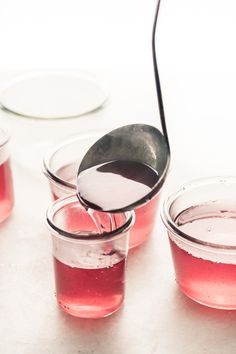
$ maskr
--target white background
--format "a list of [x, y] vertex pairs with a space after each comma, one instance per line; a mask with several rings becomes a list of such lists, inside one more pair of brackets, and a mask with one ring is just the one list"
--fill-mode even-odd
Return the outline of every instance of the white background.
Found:
[[[77, 69], [93, 73], [108, 89], [110, 96], [104, 108], [92, 114], [76, 119], [68, 119], [61, 121], [43, 121], [24, 118], [2, 111], [0, 117], [1, 125], [9, 131], [12, 137], [12, 155], [16, 200], [16, 206], [10, 219], [0, 227], [0, 313], [1, 353], [114, 354], [125, 353], [192, 354], [234, 354], [236, 350], [235, 334], [236, 328], [236, 313], [232, 311], [219, 311], [206, 308], [192, 302], [179, 293], [176, 287], [166, 234], [158, 217], [152, 239], [129, 256], [126, 303], [123, 310], [108, 319], [96, 321], [74, 319], [58, 311], [53, 293], [54, 289], [50, 253], [50, 243], [44, 223], [45, 210], [49, 201], [48, 186], [41, 173], [41, 163], [44, 152], [58, 138], [90, 129], [140, 122], [159, 126], [151, 53], [151, 34], [155, 5], [154, 0], [142, 1], [127, 0], [113, 1], [72, 0], [62, 1], [2, 0], [0, 6], [0, 52], [1, 88], [16, 73], [35, 69], [62, 68]], [[157, 45], [166, 116], [172, 154], [171, 170], [163, 193], [163, 197], [191, 178], [212, 175], [229, 174], [236, 175], [235, 152], [236, 82], [236, 5], [234, 0], [178, 0], [163, 0], [158, 26]]]

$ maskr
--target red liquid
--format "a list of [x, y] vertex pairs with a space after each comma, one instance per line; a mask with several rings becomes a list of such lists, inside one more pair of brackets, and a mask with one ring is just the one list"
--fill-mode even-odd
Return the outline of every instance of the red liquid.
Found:
[[[194, 248], [190, 248], [182, 243], [177, 245], [171, 238], [170, 242], [176, 276], [176, 280], [182, 291], [189, 297], [198, 302], [211, 307], [226, 309], [236, 309], [236, 263], [235, 254], [230, 257], [227, 253], [219, 254], [204, 251]], [[236, 245], [236, 213], [228, 217], [225, 213], [225, 206], [222, 214], [213, 212], [210, 206], [200, 206], [181, 214], [181, 222], [180, 229], [192, 236], [199, 237], [203, 240], [215, 243], [221, 243], [229, 245]]]
[[148, 239], [152, 232], [155, 224], [155, 222], [157, 211], [159, 199], [159, 195], [155, 197], [145, 205], [135, 209], [135, 217], [136, 215], [135, 223], [130, 232], [130, 235], [129, 248], [133, 248], [141, 244]]
[[9, 160], [6, 160], [5, 162], [0, 165], [0, 222], [4, 221], [9, 215], [13, 207], [13, 188], [11, 171], [10, 164]]
[[106, 316], [118, 310], [123, 302], [124, 296], [125, 259], [122, 260], [110, 267], [104, 268], [87, 269], [72, 267], [61, 262], [54, 257], [54, 264], [57, 296], [58, 302], [64, 311], [74, 316], [92, 318], [98, 318]]
[[77, 193], [80, 199], [88, 206], [96, 210], [109, 211], [114, 211], [125, 208], [140, 200], [150, 193], [153, 187], [158, 181], [159, 177], [156, 171], [147, 165], [131, 161], [116, 161], [116, 160], [95, 166], [83, 171], [78, 175], [77, 184]]
[[[151, 200], [151, 201], [140, 207], [135, 209], [135, 217], [136, 215], [135, 223], [130, 232], [129, 248], [133, 248], [141, 244], [150, 237], [152, 231], [154, 227], [158, 205], [159, 200], [159, 196], [157, 196]], [[62, 179], [75, 185], [76, 181], [74, 174], [75, 167], [72, 163], [72, 165], [68, 165], [58, 170], [56, 174], [58, 176]], [[54, 201], [55, 200], [62, 196], [70, 193], [69, 191], [64, 190], [57, 185], [51, 183], [51, 188]], [[154, 177], [157, 178], [156, 171]], [[71, 193], [75, 192], [75, 188], [72, 192]]]

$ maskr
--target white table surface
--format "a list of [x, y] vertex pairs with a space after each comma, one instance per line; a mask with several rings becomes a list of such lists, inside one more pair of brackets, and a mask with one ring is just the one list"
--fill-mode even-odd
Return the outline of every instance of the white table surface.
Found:
[[[156, 354], [236, 354], [236, 311], [224, 311], [207, 308], [191, 301], [179, 292], [176, 286], [167, 237], [158, 215], [155, 229], [149, 241], [129, 254], [127, 273], [126, 298], [124, 308], [109, 318], [98, 320], [86, 320], [74, 318], [61, 312], [56, 305], [51, 256], [51, 241], [45, 225], [45, 212], [50, 200], [48, 185], [41, 171], [42, 156], [55, 141], [71, 134], [101, 127], [115, 127], [123, 124], [140, 122], [159, 126], [150, 48], [150, 33], [155, 1], [128, 1], [114, 2], [103, 0], [99, 2], [66, 1], [34, 3], [26, 0], [20, 2], [8, 0], [0, 14], [1, 46], [4, 50], [0, 58], [0, 87], [4, 86], [15, 73], [36, 68], [70, 67], [93, 72], [108, 88], [110, 97], [103, 109], [80, 118], [51, 121], [35, 120], [16, 116], [5, 111], [0, 111], [0, 125], [9, 131], [12, 137], [11, 148], [15, 193], [15, 208], [10, 218], [0, 226], [0, 353], [7, 354]], [[161, 76], [172, 155], [171, 169], [162, 194], [164, 198], [181, 184], [197, 177], [224, 174], [236, 175], [236, 165], [234, 160], [235, 142], [235, 88], [236, 76], [235, 59], [236, 7], [233, 1], [226, 0], [223, 5], [220, 1], [163, 0], [159, 42]]]

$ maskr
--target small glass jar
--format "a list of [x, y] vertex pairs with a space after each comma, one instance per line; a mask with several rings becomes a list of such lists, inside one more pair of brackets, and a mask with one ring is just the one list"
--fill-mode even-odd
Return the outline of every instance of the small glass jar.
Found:
[[66, 312], [74, 316], [88, 318], [100, 318], [110, 315], [118, 310], [122, 306], [125, 292], [125, 282], [126, 262], [128, 251], [129, 231], [134, 221], [134, 212], [129, 212], [112, 214], [94, 211], [90, 209], [88, 211], [79, 203], [78, 199], [75, 195], [57, 199], [49, 208], [47, 214], [47, 223], [52, 236], [53, 251], [56, 291], [57, 298], [59, 306]]
[[185, 185], [176, 193], [170, 196], [164, 203], [162, 214], [162, 219], [167, 229], [175, 271], [177, 284], [179, 285], [181, 291], [190, 298], [198, 302], [207, 306], [222, 309], [236, 309], [236, 177], [215, 177], [198, 180]]

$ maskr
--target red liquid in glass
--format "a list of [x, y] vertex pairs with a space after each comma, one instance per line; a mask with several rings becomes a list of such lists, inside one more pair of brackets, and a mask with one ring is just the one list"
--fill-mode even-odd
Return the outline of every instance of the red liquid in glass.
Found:
[[159, 195], [155, 197], [145, 205], [135, 209], [135, 223], [130, 232], [130, 235], [129, 248], [133, 248], [141, 244], [146, 240], [148, 239], [152, 232], [155, 224], [155, 222], [157, 211], [159, 199]]
[[54, 264], [57, 296], [58, 302], [65, 312], [75, 316], [93, 318], [97, 318], [106, 316], [118, 310], [123, 302], [124, 292], [125, 259], [122, 260], [110, 267], [103, 268], [87, 269], [72, 267], [61, 262], [54, 257]]
[[[227, 253], [219, 254], [208, 252], [203, 252], [202, 250], [191, 248], [181, 243], [176, 244], [173, 240], [170, 239], [171, 248], [176, 275], [177, 282], [183, 292], [189, 297], [198, 302], [206, 305], [212, 307], [224, 309], [236, 309], [236, 261], [235, 256], [230, 257]], [[236, 245], [236, 212], [229, 212], [227, 215], [227, 209], [224, 205], [221, 212], [212, 211], [211, 206], [204, 205], [196, 207], [181, 214], [181, 222], [179, 226], [182, 231], [188, 234], [209, 242], [221, 244], [232, 245]], [[176, 221], [178, 225], [178, 218]]]
[[[154, 227], [158, 205], [159, 195], [144, 205], [140, 207], [135, 209], [135, 223], [130, 232], [129, 248], [133, 248], [141, 244], [148, 239]], [[59, 177], [63, 180], [68, 182], [76, 186], [76, 178], [74, 172], [78, 167], [73, 164], [71, 164], [63, 167], [58, 170], [56, 174]], [[67, 194], [74, 193], [68, 190], [60, 188], [58, 185], [51, 183], [51, 188], [54, 201], [55, 200], [62, 196]], [[158, 177], [157, 173], [153, 170], [149, 168], [152, 172], [147, 173], [148, 177], [151, 173], [151, 178], [157, 181]], [[119, 194], [121, 189], [118, 189]]]
[[4, 221], [9, 215], [12, 209], [13, 205], [13, 192], [12, 177], [9, 159], [1, 164], [0, 165], [0, 222]]

